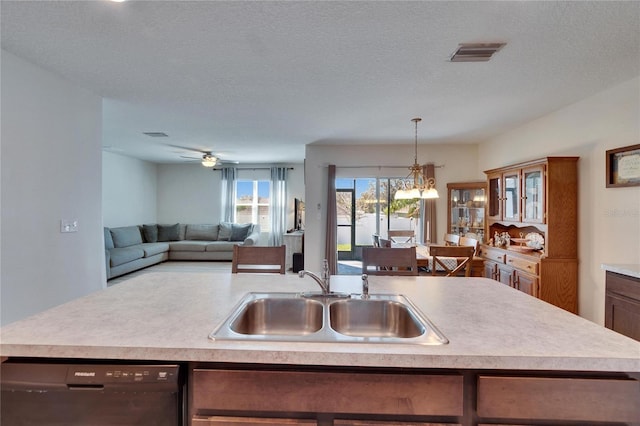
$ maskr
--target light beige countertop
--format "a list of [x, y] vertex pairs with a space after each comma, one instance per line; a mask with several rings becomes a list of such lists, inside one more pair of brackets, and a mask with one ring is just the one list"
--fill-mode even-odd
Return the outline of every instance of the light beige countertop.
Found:
[[[370, 293], [403, 293], [429, 318], [450, 341], [447, 345], [438, 346], [362, 343], [308, 343], [213, 341], [207, 337], [227, 316], [240, 299], [248, 292], [286, 292], [315, 291], [320, 288], [309, 278], [301, 279], [292, 274], [284, 275], [212, 273], [148, 273], [9, 325], [0, 329], [0, 356], [176, 361], [191, 361], [346, 366], [472, 369], [500, 369], [640, 372], [640, 343], [494, 281], [482, 278], [401, 277], [369, 277]], [[331, 290], [360, 293], [360, 276], [334, 276]]]
[[601, 267], [603, 270], [618, 273], [624, 275], [626, 275], [631, 277], [640, 278], [640, 264], [602, 264]]

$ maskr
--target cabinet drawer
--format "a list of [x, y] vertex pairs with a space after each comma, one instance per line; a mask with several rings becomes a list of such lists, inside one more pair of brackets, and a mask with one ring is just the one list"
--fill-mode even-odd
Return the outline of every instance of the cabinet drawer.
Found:
[[556, 378], [515, 377], [502, 377], [480, 376], [478, 380], [478, 416], [489, 418], [578, 421], [609, 422], [637, 422], [640, 417], [640, 382], [633, 380], [600, 379]]
[[334, 420], [333, 426], [462, 426], [457, 423], [434, 423], [414, 422], [392, 421], [380, 421], [346, 420]]
[[481, 250], [481, 255], [486, 259], [495, 261], [499, 263], [504, 263], [505, 261], [505, 253], [499, 250], [492, 249], [484, 247]]
[[317, 421], [313, 420], [292, 419], [280, 418], [231, 417], [225, 416], [194, 416], [191, 421], [192, 426], [206, 426], [213, 425], [218, 426], [222, 425], [245, 426], [287, 426], [291, 425], [295, 426], [300, 425], [317, 425]]
[[459, 375], [419, 375], [313, 372], [194, 369], [191, 392], [194, 414], [202, 414], [202, 410], [224, 410], [258, 412], [357, 413], [378, 414], [462, 416], [463, 412], [463, 377]]
[[513, 267], [527, 272], [534, 275], [537, 275], [539, 270], [538, 265], [540, 263], [517, 257], [507, 254], [506, 257], [506, 263]]

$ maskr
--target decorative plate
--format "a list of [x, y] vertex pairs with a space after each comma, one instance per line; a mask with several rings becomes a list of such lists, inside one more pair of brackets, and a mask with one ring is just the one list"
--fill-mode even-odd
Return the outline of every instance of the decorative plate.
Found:
[[525, 237], [527, 241], [528, 239], [527, 246], [536, 249], [541, 249], [544, 244], [544, 238], [541, 234], [533, 232], [528, 234]]

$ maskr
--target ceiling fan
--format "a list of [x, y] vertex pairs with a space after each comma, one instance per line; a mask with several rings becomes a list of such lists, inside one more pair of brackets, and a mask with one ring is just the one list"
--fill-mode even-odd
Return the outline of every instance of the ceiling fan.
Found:
[[231, 164], [238, 164], [238, 161], [226, 161], [221, 159], [219, 155], [214, 155], [211, 151], [207, 151], [184, 147], [177, 147], [179, 148], [190, 151], [201, 153], [202, 155], [201, 157], [197, 157], [181, 155], [180, 157], [186, 159], [196, 161], [200, 161], [204, 167], [215, 167], [216, 165]]

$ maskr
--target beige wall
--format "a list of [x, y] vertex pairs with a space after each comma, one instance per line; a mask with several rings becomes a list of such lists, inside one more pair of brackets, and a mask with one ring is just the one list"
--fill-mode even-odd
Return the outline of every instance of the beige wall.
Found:
[[557, 111], [504, 134], [499, 137], [481, 144], [479, 148], [479, 165], [481, 170], [507, 165], [518, 161], [556, 155], [580, 155], [579, 168], [579, 307], [580, 315], [599, 324], [604, 324], [604, 307], [605, 275], [601, 268], [602, 263], [629, 263], [640, 264], [640, 187], [605, 188], [605, 151], [611, 149], [640, 143], [640, 76]]

